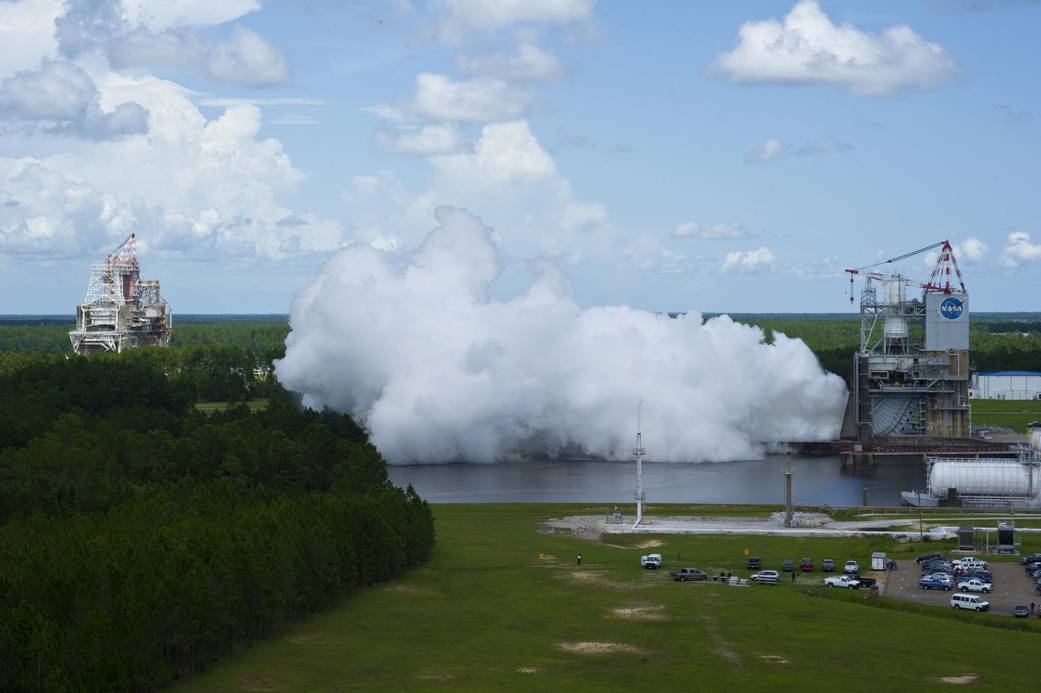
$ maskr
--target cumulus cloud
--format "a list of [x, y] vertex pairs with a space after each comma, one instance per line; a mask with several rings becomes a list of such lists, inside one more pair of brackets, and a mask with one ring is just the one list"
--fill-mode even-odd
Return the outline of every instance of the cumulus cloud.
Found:
[[0, 2], [0, 67], [0, 78], [22, 71], [38, 69], [43, 59], [54, 55], [57, 50], [57, 42], [55, 36], [55, 21], [65, 10], [64, 0], [35, 0], [31, 2]]
[[490, 33], [509, 26], [528, 23], [545, 25], [564, 24], [588, 19], [592, 13], [594, 0], [435, 0], [434, 5], [445, 17], [441, 27], [441, 37], [450, 40], [457, 40], [468, 33]]
[[765, 246], [761, 246], [757, 249], [745, 251], [736, 251], [728, 253], [720, 271], [727, 272], [735, 270], [750, 272], [757, 271], [769, 267], [773, 267], [776, 263], [776, 259], [771, 250]]
[[954, 77], [957, 71], [946, 51], [938, 44], [926, 41], [906, 25], [891, 26], [879, 34], [868, 34], [850, 24], [836, 25], [825, 14], [816, 0], [800, 0], [781, 22], [773, 19], [747, 22], [740, 27], [738, 46], [730, 52], [719, 55], [713, 63], [713, 69], [738, 84], [826, 84], [842, 87], [859, 94], [882, 95], [917, 88], [935, 87]]
[[379, 130], [374, 137], [373, 144], [380, 151], [399, 154], [429, 156], [456, 152], [462, 144], [457, 128], [449, 123], [439, 125], [430, 125], [418, 128], [401, 128], [394, 130]]
[[370, 247], [358, 245], [339, 251], [293, 300], [286, 356], [275, 365], [279, 381], [302, 396], [307, 406], [348, 412], [362, 422], [390, 463], [489, 462], [527, 454], [556, 454], [578, 451], [611, 459], [629, 459], [636, 400], [653, 397], [644, 408], [643, 430], [652, 459], [687, 461], [748, 459], [762, 455], [764, 442], [829, 439], [838, 433], [846, 389], [840, 377], [824, 373], [810, 350], [800, 341], [777, 335], [773, 344], [765, 344], [761, 330], [720, 317], [704, 322], [696, 312], [677, 319], [620, 306], [580, 309], [574, 301], [567, 278], [550, 262], [533, 263], [534, 281], [520, 296], [505, 302], [488, 297], [502, 265], [490, 229], [465, 210], [442, 207], [435, 212], [440, 225], [402, 265]]
[[143, 0], [126, 9], [118, 0], [69, 0], [66, 13], [56, 20], [56, 33], [61, 52], [71, 58], [101, 53], [114, 67], [164, 66], [197, 71], [217, 80], [236, 84], [263, 85], [284, 82], [289, 76], [289, 68], [281, 52], [255, 31], [237, 26], [228, 37], [218, 39], [207, 37], [192, 28], [196, 26], [222, 23], [256, 8], [256, 2], [211, 3], [209, 8], [194, 0], [163, 5]]
[[530, 130], [526, 120], [485, 126], [472, 152], [440, 157], [433, 160], [435, 166], [443, 175], [461, 183], [469, 180], [475, 183], [498, 185], [548, 178], [556, 174], [555, 164], [552, 158], [540, 145]]
[[437, 121], [491, 122], [516, 119], [526, 110], [532, 98], [531, 92], [499, 78], [480, 78], [456, 81], [444, 75], [429, 73], [422, 73], [416, 76], [416, 90], [408, 109], [415, 115], [423, 119]]
[[711, 225], [703, 225], [693, 222], [684, 222], [675, 226], [670, 235], [675, 238], [683, 238], [692, 237], [706, 239], [744, 238], [745, 230], [742, 224], [735, 222]]
[[131, 101], [122, 103], [107, 113], [101, 110], [99, 91], [91, 77], [79, 67], [71, 63], [47, 60], [39, 70], [21, 72], [0, 81], [0, 120], [13, 121], [41, 131], [71, 134], [96, 139], [105, 139], [143, 133], [148, 130], [148, 112], [139, 104]]
[[517, 52], [513, 55], [500, 53], [481, 55], [471, 57], [461, 56], [457, 58], [457, 69], [464, 73], [494, 77], [506, 80], [543, 80], [557, 78], [563, 74], [563, 65], [556, 56], [531, 42], [523, 42], [518, 48]]
[[[218, 258], [277, 258], [332, 250], [343, 245], [343, 231], [338, 223], [284, 207], [278, 200], [303, 181], [303, 173], [294, 167], [277, 139], [258, 139], [262, 114], [256, 106], [241, 104], [228, 108], [217, 118], [208, 121], [190, 100], [191, 94], [176, 85], [152, 78], [133, 80], [112, 77], [113, 84], [99, 82], [104, 104], [106, 89], [129, 97], [149, 110], [152, 127], [140, 137], [82, 142], [68, 151], [39, 160], [0, 159], [0, 192], [6, 199], [0, 230], [0, 252], [17, 253], [49, 248], [56, 252], [93, 251], [104, 238], [103, 248], [132, 230], [147, 229], [149, 245], [157, 250]], [[83, 228], [82, 238], [72, 239], [63, 230]], [[32, 184], [39, 185], [46, 195], [32, 193]]]
[[768, 138], [763, 144], [749, 151], [745, 154], [744, 158], [747, 163], [767, 163], [778, 159], [784, 155], [787, 149], [785, 144], [779, 140], [772, 138]]
[[1022, 264], [1041, 261], [1041, 244], [1033, 243], [1029, 233], [1022, 231], [1016, 231], [1008, 234], [1006, 244], [1003, 250], [1001, 262], [1005, 267], [1014, 268]]
[[960, 256], [969, 261], [977, 261], [983, 259], [987, 251], [987, 246], [981, 241], [973, 237], [969, 237], [961, 244], [960, 248], [956, 248], [956, 257]]

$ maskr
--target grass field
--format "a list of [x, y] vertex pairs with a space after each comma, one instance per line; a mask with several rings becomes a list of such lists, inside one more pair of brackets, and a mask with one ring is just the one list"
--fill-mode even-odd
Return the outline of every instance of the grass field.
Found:
[[[744, 550], [762, 556], [767, 567], [802, 557], [867, 560], [872, 549], [909, 556], [945, 545], [896, 545], [884, 538], [829, 539], [680, 536], [613, 537], [601, 542], [537, 533], [535, 524], [549, 517], [603, 510], [576, 506], [520, 505], [436, 505], [439, 544], [431, 561], [391, 584], [372, 587], [177, 686], [182, 691], [472, 690], [476, 691], [585, 690], [634, 690], [771, 691], [826, 687], [851, 691], [948, 690], [942, 677], [976, 675], [976, 688], [1010, 691], [1035, 690], [1041, 635], [1037, 619], [1027, 624], [1002, 615], [973, 615], [807, 585], [820, 581], [821, 573], [796, 586], [734, 588], [716, 584], [672, 583], [665, 572], [639, 569], [640, 542], [658, 540], [668, 569], [690, 564], [708, 569], [732, 569], [744, 576]], [[1029, 535], [1025, 550], [1041, 550], [1041, 540]], [[574, 564], [578, 552], [586, 559], [580, 568]]]
[[989, 425], [1006, 427], [1011, 428], [1021, 433], [1025, 433], [1027, 424], [1032, 421], [1041, 421], [1041, 400], [991, 400], [975, 399], [971, 401], [972, 411], [972, 422], [974, 427]]
[[[230, 404], [229, 402], [200, 402], [195, 404], [196, 409], [204, 413], [211, 413], [226, 410]], [[268, 399], [254, 399], [246, 402], [251, 411], [262, 411], [268, 408]]]

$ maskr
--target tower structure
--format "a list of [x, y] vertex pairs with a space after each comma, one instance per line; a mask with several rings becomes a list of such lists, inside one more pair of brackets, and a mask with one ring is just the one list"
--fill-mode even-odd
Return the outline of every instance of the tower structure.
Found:
[[634, 496], [636, 503], [636, 518], [633, 528], [637, 527], [642, 520], [643, 503], [645, 499], [645, 495], [642, 484], [642, 459], [646, 454], [646, 450], [642, 444], [642, 433], [641, 429], [642, 409], [643, 399], [638, 401], [637, 412], [637, 430], [635, 446], [633, 450], [633, 454], [636, 461], [636, 490]]
[[[949, 241], [946, 240], [883, 262], [856, 269], [849, 269], [851, 288], [855, 274], [865, 277], [860, 302], [860, 342], [854, 361], [851, 410], [862, 442], [910, 442], [929, 439], [968, 438], [970, 434], [969, 369], [969, 321], [968, 294]], [[939, 255], [929, 280], [923, 283], [914, 282], [899, 274], [885, 274], [873, 268], [938, 249]]]
[[140, 280], [135, 234], [131, 234], [121, 245], [108, 255], [105, 261], [92, 266], [85, 299], [76, 309], [76, 328], [69, 333], [73, 351], [79, 354], [91, 354], [103, 351], [121, 352], [125, 349], [146, 346], [167, 347], [172, 331], [172, 312], [168, 303], [161, 297], [159, 280]]

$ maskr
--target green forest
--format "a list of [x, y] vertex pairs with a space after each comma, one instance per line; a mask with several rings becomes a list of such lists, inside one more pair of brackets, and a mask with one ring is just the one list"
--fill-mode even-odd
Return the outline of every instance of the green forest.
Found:
[[323, 608], [359, 587], [390, 579], [428, 558], [435, 540], [431, 510], [410, 488], [403, 490], [390, 485], [381, 456], [349, 416], [300, 409], [278, 385], [268, 384], [268, 407], [254, 412], [243, 404], [206, 415], [194, 409], [203, 372], [216, 380], [235, 358], [193, 366], [192, 376], [170, 374], [174, 363], [191, 362], [192, 346], [176, 358], [158, 349], [88, 359], [48, 353], [7, 355], [0, 373], [0, 690], [149, 690], [196, 671], [239, 646], [267, 636], [287, 622]]

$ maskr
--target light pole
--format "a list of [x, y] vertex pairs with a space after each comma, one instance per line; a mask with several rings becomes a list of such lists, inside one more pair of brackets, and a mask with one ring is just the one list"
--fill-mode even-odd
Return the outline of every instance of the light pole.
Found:
[[920, 541], [924, 541], [924, 532], [922, 511], [921, 498], [921, 494], [920, 490], [917, 491], [918, 505], [919, 516], [920, 532]]
[[784, 526], [790, 528], [792, 525], [793, 514], [792, 495], [792, 481], [791, 458], [791, 453], [788, 453], [786, 458], [785, 481], [785, 517]]

